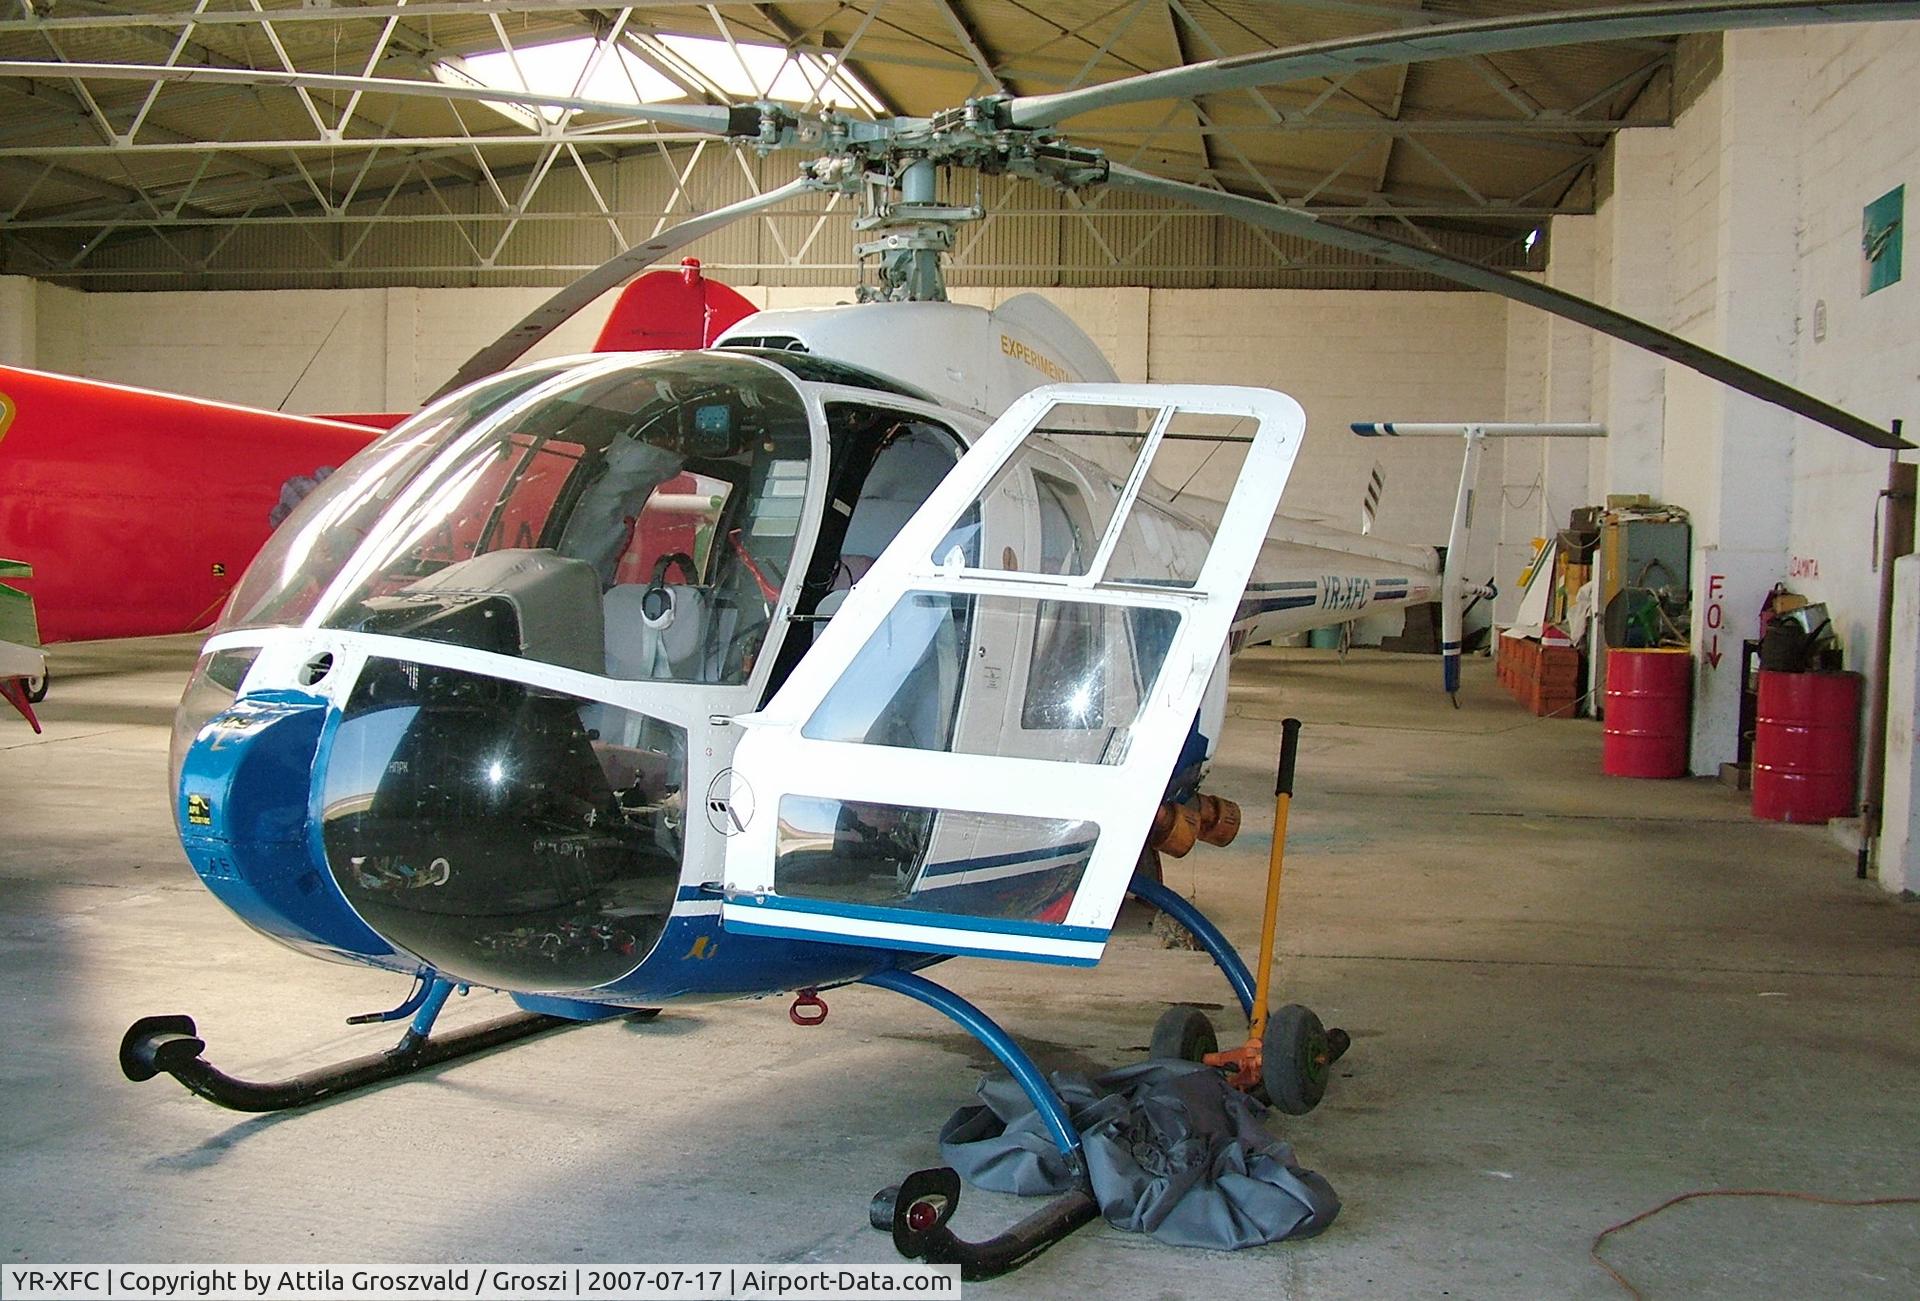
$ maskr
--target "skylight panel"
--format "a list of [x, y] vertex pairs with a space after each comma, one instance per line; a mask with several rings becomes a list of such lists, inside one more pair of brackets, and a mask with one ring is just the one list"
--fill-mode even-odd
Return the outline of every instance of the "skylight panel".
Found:
[[823, 56], [802, 52], [789, 56], [785, 49], [774, 46], [677, 35], [660, 35], [657, 40], [717, 88], [738, 99], [763, 99], [802, 104], [815, 100], [827, 107], [860, 109], [875, 115], [881, 111], [878, 101], [856, 76]]
[[[681, 85], [623, 46], [610, 46], [590, 35], [547, 43], [435, 61], [432, 72], [441, 82], [633, 105], [686, 101], [691, 98]], [[876, 116], [881, 110], [876, 98], [854, 75], [820, 54], [789, 53], [781, 47], [688, 36], [640, 37], [658, 50], [660, 61], [683, 74], [688, 83], [703, 84], [736, 101], [766, 99], [804, 105], [861, 110]], [[481, 101], [492, 109], [534, 131], [542, 122], [558, 124], [569, 110], [550, 107], [532, 108], [504, 102]]]
[[[544, 44], [462, 57], [457, 69], [436, 62], [435, 76], [493, 88], [626, 104], [660, 103], [685, 98], [685, 92], [674, 82], [621, 47], [609, 47], [594, 37], [585, 36]], [[551, 107], [533, 108], [483, 101], [506, 116], [531, 127], [536, 116], [557, 124], [568, 111]], [[450, 78], [442, 72], [444, 66], [454, 76]]]

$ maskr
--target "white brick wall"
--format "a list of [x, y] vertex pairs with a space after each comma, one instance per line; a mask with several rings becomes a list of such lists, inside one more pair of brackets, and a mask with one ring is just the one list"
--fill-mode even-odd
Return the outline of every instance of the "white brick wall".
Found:
[[[1909, 186], [1909, 214], [1920, 197], [1920, 119], [1908, 109], [1920, 70], [1920, 26], [1890, 24], [1728, 34], [1721, 74], [1669, 129], [1622, 133], [1613, 146], [1614, 189], [1599, 215], [1591, 265], [1600, 299], [1879, 422], [1920, 413], [1920, 246], [1908, 239], [1905, 279], [1894, 287], [1861, 297], [1860, 209], [1898, 184]], [[1728, 595], [1723, 650], [1751, 633], [1760, 597], [1775, 580], [1828, 604], [1852, 667], [1872, 673], [1879, 580], [1871, 555], [1876, 497], [1886, 480], [1887, 456], [1676, 368], [1608, 343], [1592, 368], [1594, 408], [1616, 430], [1591, 493], [1648, 491], [1691, 510], [1699, 548], [1714, 548], [1713, 565], [1741, 579]], [[1697, 682], [1695, 768], [1704, 772], [1735, 751], [1727, 671]], [[1546, 398], [1513, 363], [1530, 314], [1516, 311], [1510, 335], [1509, 416], [1527, 419]], [[1815, 339], [1815, 312], [1824, 317], [1824, 339]]]
[[[1377, 458], [1387, 465], [1388, 489], [1379, 524], [1382, 537], [1433, 544], [1445, 542], [1460, 453], [1447, 443], [1363, 441], [1347, 432], [1348, 421], [1367, 419], [1484, 419], [1498, 417], [1506, 400], [1506, 308], [1498, 299], [1463, 293], [1225, 290], [1052, 289], [1044, 291], [1105, 349], [1123, 379], [1254, 384], [1281, 388], [1299, 399], [1309, 414], [1308, 452], [1289, 487], [1287, 509], [1354, 527], [1367, 474]], [[20, 281], [0, 282], [38, 290], [37, 364], [91, 377], [294, 411], [385, 411], [415, 406], [466, 358], [544, 299], [541, 289], [465, 289], [81, 294]], [[584, 311], [535, 350], [535, 356], [584, 351], [590, 346], [611, 301]], [[846, 290], [833, 288], [746, 289], [757, 306], [787, 307], [847, 301]], [[955, 296], [990, 307], [1022, 290], [979, 288]], [[1493, 530], [1484, 530], [1484, 564], [1492, 571]], [[1489, 465], [1486, 491], [1498, 493], [1497, 467]]]
[[[1386, 466], [1388, 484], [1378, 529], [1387, 538], [1437, 544], [1446, 542], [1462, 450], [1448, 440], [1362, 440], [1346, 427], [1354, 420], [1472, 420], [1498, 417], [1505, 395], [1505, 306], [1498, 299], [1474, 294], [1308, 291], [1155, 290], [1151, 307], [1150, 376], [1153, 380], [1251, 384], [1278, 388], [1299, 399], [1309, 416], [1305, 453], [1289, 485], [1285, 506], [1290, 512], [1322, 516], [1341, 527], [1356, 527], [1365, 480], [1376, 458]], [[1476, 563], [1492, 571], [1494, 531], [1483, 528], [1476, 538]], [[1498, 493], [1497, 466], [1487, 457], [1482, 493]]]
[[[1798, 382], [1811, 391], [1879, 422], [1903, 416], [1913, 423], [1908, 438], [1920, 433], [1920, 245], [1913, 222], [1920, 205], [1920, 132], [1910, 114], [1891, 126], [1883, 120], [1889, 105], [1909, 105], [1920, 76], [1920, 40], [1900, 26], [1810, 32], [1795, 94], [1802, 106], [1794, 150], [1802, 162], [1797, 254], [1801, 269], [1796, 302]], [[1794, 442], [1789, 557], [1813, 562], [1819, 572], [1795, 578], [1796, 587], [1828, 603], [1842, 636], [1863, 654], [1871, 639], [1880, 578], [1871, 566], [1874, 500], [1887, 481], [1886, 455], [1803, 427]], [[1862, 298], [1860, 276], [1861, 207], [1903, 182], [1906, 186], [1905, 276], [1900, 284]], [[1813, 339], [1815, 306], [1825, 304], [1825, 340]]]

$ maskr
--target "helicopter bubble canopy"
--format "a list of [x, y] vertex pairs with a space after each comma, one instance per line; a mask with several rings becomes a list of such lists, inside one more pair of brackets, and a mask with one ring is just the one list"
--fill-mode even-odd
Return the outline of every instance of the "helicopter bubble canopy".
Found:
[[[196, 867], [271, 881], [292, 852], [311, 858], [333, 887], [326, 905], [363, 923], [401, 955], [468, 981], [522, 990], [588, 990], [615, 980], [646, 958], [672, 910], [687, 856], [687, 790], [712, 780], [704, 756], [689, 757], [688, 734], [715, 709], [747, 710], [772, 666], [774, 618], [808, 530], [824, 427], [788, 373], [757, 358], [706, 352], [621, 355], [509, 375], [463, 391], [396, 429], [314, 490], [244, 580], [184, 700], [176, 729], [180, 828]], [[287, 918], [309, 897], [238, 911], [270, 934], [364, 960], [381, 958], [330, 938], [353, 930], [338, 918]], [[221, 829], [226, 810], [261, 806], [270, 796], [284, 812], [282, 842], [249, 868], [247, 845]], [[260, 771], [311, 772], [311, 790], [249, 791], [248, 750]], [[291, 694], [332, 717], [324, 732], [276, 717], [268, 705]]]
[[465, 391], [439, 419], [409, 421], [320, 485], [242, 584], [220, 629], [290, 623], [441, 641], [543, 661], [602, 676], [725, 685], [745, 683], [758, 657], [798, 539], [811, 458], [810, 416], [798, 389], [781, 371], [750, 358], [695, 353], [646, 355], [547, 375], [518, 373]]

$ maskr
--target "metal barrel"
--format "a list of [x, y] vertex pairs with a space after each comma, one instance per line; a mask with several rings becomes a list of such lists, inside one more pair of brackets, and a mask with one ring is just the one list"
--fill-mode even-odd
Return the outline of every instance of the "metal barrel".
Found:
[[1859, 674], [1838, 672], [1800, 672], [1760, 671], [1753, 756], [1752, 797], [1754, 814], [1765, 819], [1801, 823], [1820, 823], [1856, 812], [1857, 753], [1862, 680]]
[[1613, 776], [1664, 779], [1684, 776], [1687, 770], [1692, 656], [1688, 649], [1611, 649], [1608, 653], [1604, 713], [1602, 771]]

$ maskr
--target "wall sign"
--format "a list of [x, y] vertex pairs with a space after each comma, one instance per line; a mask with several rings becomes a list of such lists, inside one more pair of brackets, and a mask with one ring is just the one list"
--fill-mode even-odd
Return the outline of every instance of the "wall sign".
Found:
[[1901, 278], [1904, 189], [1903, 184], [1863, 208], [1862, 247], [1862, 296], [1868, 295], [1898, 282]]

